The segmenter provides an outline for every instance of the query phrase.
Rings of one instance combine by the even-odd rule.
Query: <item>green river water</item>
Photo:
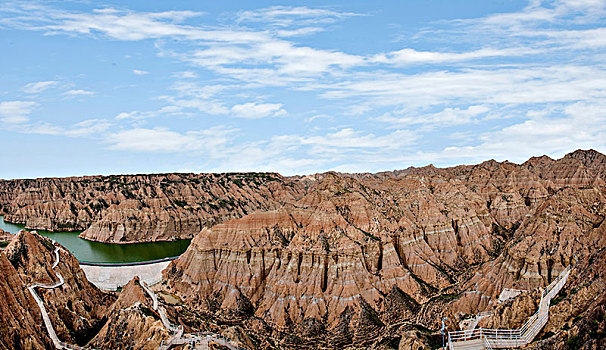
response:
[[[79,261],[86,262],[103,262],[116,263],[145,261],[169,257],[177,256],[183,253],[190,244],[190,240],[181,240],[169,242],[138,243],[128,244],[113,244],[88,241],[78,237],[81,231],[65,232],[50,232],[42,230],[35,230],[40,234],[56,241],[69,250]],[[23,225],[14,224],[5,222],[3,217],[0,215],[0,228],[5,231],[12,233],[16,233],[25,227]]]

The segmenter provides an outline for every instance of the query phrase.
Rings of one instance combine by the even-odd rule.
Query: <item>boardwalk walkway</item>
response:
[[[205,350],[209,349],[209,343],[215,343],[232,350],[243,350],[242,348],[233,344],[227,339],[218,334],[210,332],[189,333],[184,334],[183,327],[171,324],[166,315],[165,309],[159,305],[157,296],[143,280],[141,284],[146,293],[151,297],[153,304],[153,309],[157,311],[165,328],[172,332],[173,336],[165,343],[160,346],[160,350],[167,350],[174,346],[188,344],[190,344],[192,348]]]
[[[89,348],[83,347],[62,342],[57,336],[43,301],[35,290],[36,288],[53,289],[60,287],[64,284],[65,281],[62,275],[55,269],[58,265],[60,260],[60,256],[59,252],[61,248],[57,246],[54,251],[55,257],[55,261],[52,266],[52,268],[58,280],[57,282],[51,284],[39,283],[34,283],[28,286],[27,288],[35,300],[41,312],[43,320],[49,336],[53,342],[56,349],[79,350],[89,350]]]
[[[565,284],[569,275],[572,265],[571,263],[545,290],[542,294],[538,309],[520,329],[485,329],[481,328],[477,329],[475,327],[462,331],[448,332],[448,342],[450,350],[456,350],[463,349],[467,350],[484,349],[521,347],[526,345],[532,341],[548,321],[550,303],[552,298],[555,297]]]

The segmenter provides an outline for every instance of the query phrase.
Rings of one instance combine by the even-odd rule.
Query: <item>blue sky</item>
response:
[[[559,157],[578,148],[592,148],[606,152],[606,0],[520,1],[349,1],[322,2],[224,1],[6,1],[0,2],[0,147],[3,160],[0,178],[13,178],[128,173],[169,172],[276,171],[286,175],[327,171],[372,172],[432,164],[439,166],[476,163],[488,159],[521,162],[534,155]]]

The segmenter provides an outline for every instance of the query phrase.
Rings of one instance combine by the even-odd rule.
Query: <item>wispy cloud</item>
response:
[[[145,75],[149,74],[149,72],[144,70],[134,69],[133,72],[134,74],[139,75]]]
[[[55,87],[60,83],[56,81],[41,81],[39,82],[35,82],[29,83],[22,87],[22,91],[23,91],[30,94],[34,94],[42,92],[52,87]]]
[[[188,71],[180,71],[182,72],[177,72],[173,73],[173,77],[177,78],[178,79],[193,79],[198,78],[198,74],[194,73],[196,72]]]
[[[27,122],[29,119],[29,114],[39,105],[35,102],[29,101],[4,101],[0,103],[0,121],[10,124],[21,124]]]
[[[336,11],[335,10],[319,8],[311,8],[303,6],[298,7],[284,6],[274,6],[255,10],[241,11],[237,14],[237,22],[261,22],[265,24],[282,27],[297,26],[303,26],[312,24],[327,23],[331,23],[349,17],[362,15],[357,13]]]
[[[543,52],[541,50],[516,47],[517,48],[495,49],[485,48],[477,50],[458,53],[446,52],[419,51],[408,48],[384,54],[378,54],[370,59],[371,62],[382,63],[396,65],[416,64],[421,63],[426,64],[445,63],[461,61],[467,61],[481,59],[485,58],[521,56]]]
[[[326,89],[324,96],[333,99],[355,98],[367,99],[367,103],[377,106],[403,106],[419,108],[464,101],[469,104],[510,104],[515,105],[529,103],[571,102],[581,100],[587,100],[602,96],[606,93],[606,71],[597,67],[569,65],[551,65],[546,67],[508,67],[493,69],[468,69],[460,71],[441,71],[409,75],[396,73],[386,74],[358,74],[357,79],[336,84],[321,86]]]
[[[258,103],[252,102],[236,105],[231,108],[231,112],[236,116],[242,118],[254,119],[266,117],[271,116],[280,116],[285,115],[288,113],[282,108],[282,104]]]
[[[63,95],[72,96],[87,96],[94,95],[95,93],[95,92],[87,90],[79,89],[71,89],[73,90],[69,90],[63,93]]]
[[[160,153],[191,152],[195,152],[206,151],[214,153],[217,148],[226,144],[229,140],[228,135],[234,131],[220,127],[215,127],[209,129],[197,131],[190,131],[183,133],[161,128],[148,129],[144,128],[138,128],[116,132],[109,135],[106,140],[110,149]]]
[[[438,112],[434,113],[412,114],[405,111],[397,112],[399,111],[386,113],[376,119],[379,121],[401,126],[408,126],[422,124],[422,125],[439,126],[443,127],[448,126],[458,125],[471,123],[492,110],[490,107],[482,105],[472,105],[466,108],[454,107],[447,107]]]
[[[246,31],[216,30],[182,24],[186,19],[201,16],[202,12],[184,11],[139,12],[120,10],[112,8],[95,9],[91,12],[76,12],[61,10],[43,5],[14,2],[6,5],[1,9],[7,15],[0,18],[0,25],[8,27],[41,31],[48,35],[64,34],[100,36],[116,40],[132,41],[167,38],[178,38],[188,40],[197,40],[243,42],[267,39],[265,34]]]
[[[23,126],[19,131],[25,133],[31,134],[52,135],[57,136],[80,137],[95,135],[97,135],[109,129],[112,125],[112,123],[106,120],[100,119],[89,119],[77,123],[69,127],[63,127],[49,123],[42,123]]]

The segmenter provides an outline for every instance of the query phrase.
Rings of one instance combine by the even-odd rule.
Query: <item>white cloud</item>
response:
[[[171,99],[174,106],[180,109],[184,109],[189,108],[195,109],[201,112],[213,115],[223,115],[228,114],[229,110],[222,102],[214,100],[210,100],[201,98],[194,98],[196,97],[188,99]]]
[[[324,31],[325,29],[321,27],[302,27],[304,28],[300,28],[288,30],[278,30],[276,31],[276,35],[280,37],[291,37],[308,35],[313,34]]]
[[[588,18],[598,19],[603,15],[606,4],[603,0],[560,0],[558,1],[547,2],[539,1],[530,1],[529,5],[521,11],[517,12],[496,14],[487,16],[477,21],[485,25],[499,26],[503,28],[511,28],[515,30],[525,25],[529,25],[537,23],[549,23],[567,21],[578,22],[582,22]],[[468,22],[474,22],[474,20],[468,20]]]
[[[334,133],[330,133],[322,136],[317,136],[301,137],[297,138],[302,145],[312,145],[339,148],[345,148],[356,149],[360,148],[377,149],[391,149],[413,144],[418,137],[412,132],[408,130],[397,130],[387,135],[379,136],[372,134],[364,134],[363,132],[357,131],[351,128],[345,128]]]
[[[166,101],[170,107],[185,113],[189,109],[194,109],[203,113],[215,115],[224,115],[229,113],[229,108],[225,106],[223,102],[217,99],[217,95],[223,91],[230,88],[229,86],[217,84],[213,85],[201,85],[191,81],[179,81],[170,88],[176,92],[176,96],[161,96],[160,99]]]
[[[73,90],[69,90],[63,93],[63,95],[74,96],[88,96],[96,94],[92,91],[80,89],[71,89]]]
[[[462,61],[467,61],[477,59],[510,56],[520,56],[530,54],[535,54],[541,52],[540,50],[524,48],[519,48],[497,49],[486,48],[477,50],[458,53],[448,52],[441,52],[419,51],[408,48],[383,54],[376,55],[369,60],[372,62],[383,63],[399,65],[419,63],[440,63]]]
[[[261,118],[271,116],[280,116],[285,115],[288,113],[282,108],[283,104],[258,103],[250,102],[242,104],[235,105],[230,109],[234,116],[242,118],[253,119]]]
[[[133,71],[134,74],[139,75],[146,75],[150,73],[147,71],[135,69]]]
[[[553,65],[548,67],[537,67],[501,68],[485,70],[481,69],[469,69],[458,71],[427,72],[414,75],[396,74],[359,74],[348,81],[336,84],[321,86],[328,91],[323,95],[328,98],[341,99],[356,97],[359,101],[376,106],[406,106],[410,108],[417,108],[464,102],[468,104],[509,104],[514,105],[536,103],[567,102],[606,97],[606,71],[597,67],[565,65]]]
[[[212,153],[217,149],[229,142],[229,134],[234,131],[219,127],[215,127],[200,131],[190,131],[182,133],[161,128],[150,129],[142,128],[138,128],[116,132],[109,135],[106,141],[109,145],[109,148],[115,150],[125,150],[143,152],[166,153],[208,151]]]
[[[29,119],[29,115],[38,104],[36,102],[28,101],[5,101],[0,103],[0,120],[5,123],[14,124],[21,124],[27,122]]]
[[[214,42],[224,41],[241,43],[253,41],[266,40],[267,36],[263,33],[257,33],[245,30],[209,30],[199,27],[181,24],[184,20],[200,16],[202,12],[184,11],[142,12],[125,11],[109,8],[94,10],[90,13],[64,11],[41,5],[35,4],[14,3],[2,10],[11,13],[9,17],[1,19],[0,23],[12,27],[34,30],[43,31],[48,35],[59,34],[98,35],[117,40],[130,41],[167,38],[177,38],[191,40],[206,40]]]
[[[180,71],[182,72],[177,72],[173,73],[173,77],[177,78],[178,79],[191,79],[198,78],[198,76],[195,72],[189,71]]]
[[[139,120],[158,117],[163,115],[167,115],[176,114],[181,112],[181,107],[177,106],[165,106],[157,110],[147,111],[136,111],[138,110],[127,112],[122,112],[115,116],[115,120],[128,120],[126,119],[135,120]]]
[[[67,128],[48,123],[44,123],[26,126],[20,131],[26,133],[61,136],[78,137],[82,137],[96,135],[109,129],[113,125],[109,121],[100,119],[91,119],[76,123],[72,126]]]
[[[324,119],[332,119],[332,117],[326,114],[318,114],[314,115],[305,119],[305,122],[311,122],[315,120]]]
[[[544,36],[552,39],[552,42],[571,46],[571,47],[579,49],[587,48],[592,49],[598,49],[606,46],[606,28],[600,28],[581,30],[564,30],[542,31],[536,31],[527,34],[531,35]]]
[[[365,58],[361,56],[348,54],[343,52],[327,50],[320,50],[309,47],[297,46],[290,42],[277,39],[269,41],[252,43],[248,46],[234,45],[214,44],[205,49],[199,49],[189,54],[181,55],[180,58],[186,61],[237,79],[267,85],[279,85],[284,82],[301,81],[311,76],[316,76],[336,70],[345,69],[365,64]],[[271,68],[258,68],[262,65],[267,65]],[[241,67],[232,67],[239,64]]]
[[[348,12],[340,12],[328,9],[315,8],[311,8],[303,6],[299,7],[281,6],[273,6],[268,8],[245,11],[240,11],[237,16],[237,22],[261,22],[275,26],[284,27],[296,25],[298,26],[305,25],[323,23],[331,23],[343,18],[355,16],[359,16],[360,14]]]
[[[417,114],[416,112],[412,113],[402,112],[403,115],[398,115],[401,113],[387,113],[376,119],[379,121],[402,126],[408,126],[420,124],[434,126],[449,126],[467,124],[477,120],[478,117],[487,113],[491,110],[489,107],[481,105],[473,105],[466,108],[453,107],[447,107],[440,111],[435,113],[423,113]]]
[[[50,88],[59,84],[59,82],[55,81],[42,81],[38,82],[34,82],[26,84],[22,89],[25,92],[30,94],[34,94],[42,92]]]

